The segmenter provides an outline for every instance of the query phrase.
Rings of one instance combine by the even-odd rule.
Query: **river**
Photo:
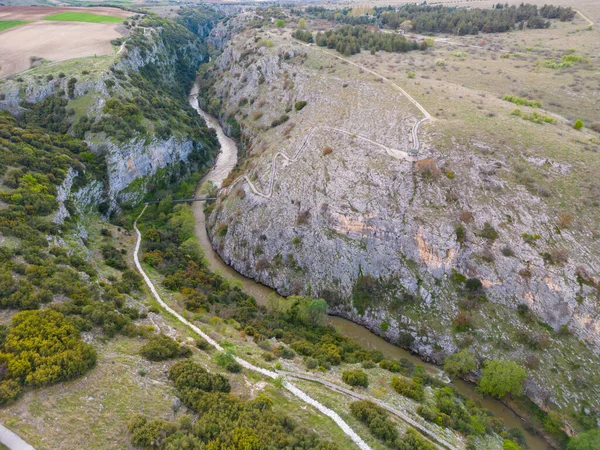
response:
[[[276,291],[242,275],[226,264],[214,250],[207,233],[204,209],[204,202],[193,202],[192,207],[196,221],[195,234],[204,251],[207,260],[212,268],[226,278],[241,283],[243,290],[256,299],[259,304],[265,304],[267,297]],[[438,373],[440,369],[436,366],[422,361],[419,357],[386,341],[363,327],[340,317],[328,316],[328,323],[333,326],[342,334],[358,342],[366,348],[379,350],[388,358],[406,358],[417,364],[424,366],[427,371],[433,373]],[[217,119],[203,111],[198,105],[197,96],[198,88],[195,84],[190,94],[190,104],[207,123],[209,127],[215,129],[221,148],[214,166],[202,181],[210,181],[219,187],[237,163],[237,147],[235,141],[225,135]],[[551,448],[543,439],[527,431],[524,427],[523,421],[508,407],[491,397],[483,397],[476,393],[472,384],[460,380],[456,380],[451,383],[458,391],[470,398],[479,402],[495,416],[503,419],[507,428],[517,428],[522,431],[531,450],[545,450]],[[198,191],[197,196],[202,195]]]

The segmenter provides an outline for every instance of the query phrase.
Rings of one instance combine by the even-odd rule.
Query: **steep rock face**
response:
[[[154,140],[149,143],[135,140],[125,145],[109,143],[104,147],[108,169],[109,191],[109,197],[119,202],[135,202],[140,200],[144,192],[140,190],[132,192],[123,193],[136,179],[153,175],[157,170],[181,161],[187,161],[194,148],[194,141],[190,139],[172,137],[167,140]]]
[[[230,42],[216,62],[214,91],[221,100],[221,117],[237,117],[249,150],[244,172],[217,203],[208,221],[214,247],[224,260],[241,273],[276,289],[282,295],[303,294],[326,298],[332,314],[341,315],[437,363],[467,344],[481,360],[510,358],[520,361],[531,357],[531,348],[543,349],[544,368],[533,373],[526,392],[540,407],[591,404],[599,408],[597,389],[583,390],[579,387],[596,369],[600,352],[599,291],[600,256],[592,232],[584,227],[557,227],[556,213],[541,196],[512,181],[513,155],[495,151],[495,143],[468,136],[439,149],[436,144],[445,132],[442,122],[425,123],[421,130],[422,149],[416,159],[391,157],[383,146],[401,151],[411,148],[410,130],[420,113],[382,82],[314,48],[310,49],[274,36],[255,36],[248,30]],[[550,175],[559,179],[571,170],[570,164],[524,154],[519,157],[537,166],[540,160]],[[477,337],[456,332],[461,309],[474,319]],[[584,358],[587,375],[567,376],[564,360]],[[515,310],[525,304],[533,320],[527,323]],[[276,40],[274,48],[254,47],[260,38]],[[553,394],[541,388],[561,383],[563,392]],[[466,279],[480,280],[481,286],[469,290]],[[300,112],[293,111],[297,100],[309,103]],[[562,337],[558,332],[568,329],[575,337]],[[271,122],[287,115],[281,126]]]

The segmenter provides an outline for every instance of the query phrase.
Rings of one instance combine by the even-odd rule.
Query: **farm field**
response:
[[[64,13],[60,13],[45,17],[44,20],[49,21],[69,21],[76,22],[99,23],[121,23],[123,20],[123,18],[112,16],[108,16],[88,13],[70,12],[66,12]]]
[[[62,61],[73,58],[114,54],[114,49],[111,40],[121,37],[126,29],[119,24],[131,13],[115,8],[86,8],[85,12],[81,12],[81,8],[21,7],[0,7],[0,77],[5,77],[30,69],[33,60]]]
[[[13,27],[27,23],[26,21],[10,20],[0,20],[0,31],[3,31]]]

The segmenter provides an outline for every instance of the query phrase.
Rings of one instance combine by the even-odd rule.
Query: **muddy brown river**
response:
[[[214,250],[207,233],[204,210],[204,202],[193,202],[192,207],[196,220],[196,236],[212,269],[226,278],[240,283],[244,291],[255,298],[259,304],[266,304],[267,297],[276,291],[242,275],[226,264]],[[328,323],[333,326],[342,334],[358,342],[366,348],[379,350],[388,358],[406,358],[417,364],[424,366],[429,373],[439,373],[440,367],[424,362],[417,356],[388,342],[361,326],[340,317],[328,316]],[[237,163],[237,147],[235,142],[225,135],[217,119],[208,114],[199,107],[196,95],[198,91],[196,84],[190,93],[190,104],[207,123],[209,127],[214,128],[221,146],[221,150],[211,171],[203,178],[203,182],[210,181],[219,187]],[[507,428],[517,428],[522,431],[531,450],[544,450],[552,448],[543,439],[527,431],[524,427],[524,422],[510,409],[500,402],[491,397],[482,396],[475,392],[474,385],[460,380],[455,380],[451,383],[457,391],[478,402],[484,407],[503,420]],[[201,196],[199,191],[196,196]]]

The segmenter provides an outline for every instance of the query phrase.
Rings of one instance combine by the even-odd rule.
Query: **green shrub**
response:
[[[384,360],[386,359],[379,361],[379,367],[394,373],[400,372],[401,368],[399,362],[392,360]]]
[[[419,401],[423,400],[424,396],[424,389],[421,383],[401,377],[396,376],[392,378],[391,384],[393,389],[398,393],[402,395],[413,399]]]
[[[567,446],[567,450],[596,450],[600,448],[600,429],[594,429],[580,434],[571,438]]]
[[[274,128],[288,121],[289,120],[289,116],[285,115],[283,115],[278,118],[273,120],[271,124],[271,128]]]
[[[450,376],[457,377],[462,377],[468,373],[477,369],[477,364],[475,358],[468,349],[464,349],[450,356],[448,356],[444,362],[444,369]]]
[[[498,235],[498,233],[494,228],[489,222],[485,222],[483,229],[480,231],[479,236],[483,237],[484,238],[493,242],[497,239]]]
[[[3,407],[10,404],[14,401],[20,396],[21,390],[21,386],[18,382],[8,379],[10,380],[4,380],[0,382],[0,406]]]
[[[169,379],[174,382],[175,386],[180,392],[184,393],[191,398],[198,394],[195,390],[200,390],[206,392],[218,392],[229,393],[231,389],[228,379],[219,374],[212,374],[197,363],[190,360],[183,360],[174,364],[169,370]],[[190,394],[189,390],[193,390]]]
[[[15,314],[12,320],[12,325],[7,334],[0,351],[0,360],[6,367],[8,371],[4,378],[16,380],[26,385],[43,386],[77,377],[87,372],[96,363],[96,352],[92,346],[83,342],[80,337],[79,333],[70,321],[62,313],[49,309],[41,311],[26,311]],[[17,395],[13,383],[2,386],[4,398],[10,399],[12,395]]]
[[[238,373],[242,371],[242,367],[235,359],[234,354],[229,351],[219,352],[215,357],[215,361],[219,366],[224,368],[228,371],[232,373]]]
[[[437,450],[438,447],[427,440],[421,435],[418,431],[411,427],[409,427],[404,436],[400,440],[398,444],[398,448],[402,450]]]
[[[542,107],[542,102],[533,100],[530,100],[525,98],[512,95],[505,95],[502,99],[506,101],[508,101],[521,106],[526,106],[535,108],[539,108]]]
[[[573,127],[574,129],[579,130],[583,127],[584,124],[583,124],[582,120],[579,119],[574,122]]]
[[[398,436],[398,432],[393,423],[389,420],[388,413],[384,410],[371,402],[364,400],[363,400],[350,403],[350,410],[352,415],[357,419],[367,425],[373,435],[388,445],[395,446]]]
[[[161,334],[161,335],[153,337],[141,348],[140,352],[143,357],[151,361],[161,361],[175,358],[179,355],[180,347],[176,341],[165,335]]]
[[[299,101],[295,103],[294,108],[297,111],[299,111],[303,109],[307,104],[307,102],[305,101]]]
[[[369,384],[368,375],[364,371],[356,369],[357,370],[350,370],[342,372],[342,381],[351,386],[361,386],[367,388]]]

